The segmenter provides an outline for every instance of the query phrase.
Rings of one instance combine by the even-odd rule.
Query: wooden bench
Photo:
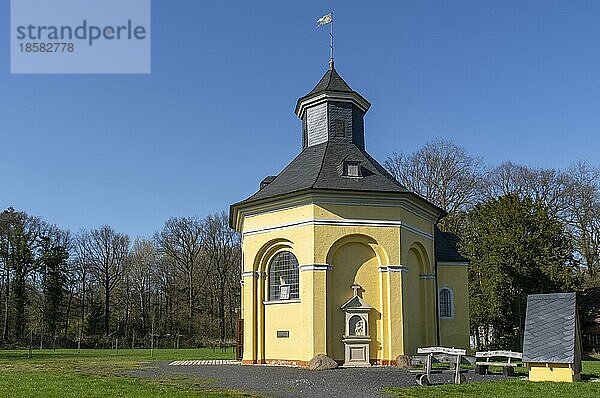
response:
[[[490,366],[495,366],[502,367],[504,376],[514,376],[514,368],[518,366],[522,366],[522,353],[510,351],[499,350],[497,351],[488,351],[476,352],[475,374],[486,375]],[[503,359],[505,360],[498,360]]]
[[[423,387],[431,384],[430,374],[435,373],[432,369],[433,358],[435,354],[443,354],[457,357],[456,358],[454,373],[454,384],[460,384],[465,381],[465,377],[460,372],[460,366],[462,358],[466,354],[466,350],[443,347],[426,347],[422,348],[417,348],[417,354],[427,354],[427,359],[425,365],[425,373],[417,375],[416,382]]]

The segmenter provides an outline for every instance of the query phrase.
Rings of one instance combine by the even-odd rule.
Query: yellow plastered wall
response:
[[[244,361],[253,362],[272,360],[309,361],[315,354],[324,353],[339,361],[344,359],[342,337],[344,330],[344,315],[340,307],[352,294],[351,285],[356,282],[364,288],[363,298],[374,308],[369,317],[369,327],[372,340],[370,351],[372,361],[391,362],[400,354],[413,353],[418,345],[434,345],[436,336],[435,280],[420,277],[434,273],[433,241],[428,235],[433,235],[433,223],[399,207],[326,204],[306,204],[282,209],[276,209],[245,216],[242,223],[243,243],[244,284],[242,292],[244,327]],[[268,268],[270,259],[280,250],[289,250],[295,255],[301,268],[300,277],[300,303],[268,303]],[[310,220],[369,220],[365,225],[325,225]],[[333,270],[309,269],[309,265],[331,265]],[[418,234],[393,223],[398,221],[422,232]],[[289,338],[277,338],[277,331],[289,331]],[[368,225],[373,221],[393,221],[388,225]],[[406,317],[410,320],[415,328],[409,328]],[[419,287],[416,293],[410,290],[413,286]]]
[[[302,303],[287,303],[285,304],[271,304],[265,306],[265,358],[272,360],[305,359],[305,352],[310,345],[309,341],[307,341],[310,336],[306,333],[307,329],[304,324],[306,318],[303,314]],[[289,332],[289,337],[285,338],[277,337],[277,331],[284,331]]]
[[[469,310],[468,285],[468,268],[464,265],[438,265],[438,288],[447,287],[451,289],[453,300],[452,317],[448,319],[441,318],[439,321],[440,325],[440,342],[443,346],[467,349],[469,346]]]
[[[277,303],[268,303],[268,269],[270,259],[277,253],[284,250],[291,251],[296,257],[300,264],[313,264],[313,227],[308,225],[298,227],[245,236],[243,241],[244,271],[253,275],[244,277],[244,287],[243,292],[245,305],[243,310],[244,326],[244,361],[285,360],[289,359],[300,360],[308,360],[306,355],[313,350],[313,341],[311,335],[306,332],[307,327],[312,329],[313,321],[313,275],[309,272],[300,272],[300,302]],[[277,337],[277,331],[289,332],[289,337],[285,338]]]
[[[543,381],[566,382],[572,382],[580,380],[580,375],[574,371],[569,364],[539,363],[531,363],[529,366],[529,381]]]
[[[348,219],[378,220],[385,221],[400,221],[429,234],[433,233],[434,224],[400,207],[382,206],[369,206],[365,204],[352,205],[326,204],[314,205],[314,214],[315,218]]]

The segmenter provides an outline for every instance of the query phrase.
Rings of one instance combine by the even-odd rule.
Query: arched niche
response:
[[[418,270],[420,274],[429,274],[434,273],[430,263],[428,252],[424,245],[418,241],[414,241],[410,246],[408,251],[409,259],[411,254],[417,259],[418,266]],[[410,265],[410,258],[408,265]]]
[[[327,255],[327,263],[333,266],[326,276],[327,296],[327,350],[329,355],[336,360],[344,360],[345,354],[342,339],[345,333],[346,325],[345,314],[340,308],[346,301],[353,297],[351,286],[355,284],[362,286],[364,299],[374,306],[369,315],[370,351],[371,359],[376,359],[381,347],[381,336],[380,332],[381,322],[381,295],[379,279],[379,266],[387,265],[388,257],[385,251],[374,238],[363,234],[351,234],[337,240],[330,248]]]
[[[327,264],[332,264],[333,258],[335,254],[340,248],[349,243],[360,243],[369,247],[375,254],[377,258],[380,265],[389,265],[389,259],[387,254],[384,248],[380,246],[376,240],[372,237],[365,234],[351,234],[343,237],[335,241],[331,246],[328,251],[327,256]]]
[[[404,260],[404,265],[408,270],[403,276],[402,285],[403,301],[411,304],[404,306],[404,337],[405,335],[404,348],[405,354],[410,355],[415,354],[417,348],[429,345],[434,343],[430,337],[435,335],[435,325],[432,320],[435,319],[435,307],[433,298],[434,290],[432,290],[433,283],[432,276],[432,271],[429,262],[429,256],[424,246],[419,242],[415,242],[410,247]]]
[[[362,317],[358,315],[351,315],[348,321],[347,335],[354,336],[363,336],[368,335],[366,328],[367,325]]]

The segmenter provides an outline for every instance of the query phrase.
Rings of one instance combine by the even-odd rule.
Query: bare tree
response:
[[[86,250],[87,242],[89,239],[89,234],[82,230],[77,236],[74,242],[74,255],[72,256],[71,267],[72,272],[71,276],[73,285],[76,285],[79,293],[79,316],[80,318],[77,333],[78,346],[80,346],[83,333],[83,326],[85,322],[86,312],[86,306],[87,288],[89,281],[89,275],[91,271],[91,266],[86,255]]]
[[[596,270],[600,263],[600,170],[584,162],[579,162],[566,171],[569,182],[565,195],[569,204],[567,220],[568,226],[574,241],[576,251],[583,262],[594,284],[596,276]]]
[[[212,286],[212,290],[216,293],[216,302],[218,311],[216,315],[219,322],[219,335],[221,344],[226,338],[226,318],[227,295],[228,285],[232,278],[237,279],[240,271],[240,260],[241,256],[240,237],[238,233],[229,227],[228,216],[223,212],[206,217],[203,222],[203,257],[208,264],[208,268],[212,271],[212,276],[216,286]]]
[[[129,246],[129,238],[125,235],[117,233],[110,226],[104,226],[100,228],[91,230],[89,234],[84,234],[81,240],[83,247],[84,261],[91,266],[91,270],[94,275],[102,287],[104,294],[104,331],[107,336],[110,334],[110,301],[111,293],[123,275],[125,263],[128,254]]]
[[[179,306],[178,303],[179,297],[178,293],[180,289],[179,285],[180,279],[177,274],[179,272],[173,264],[173,260],[165,255],[157,255],[157,266],[152,275],[153,286],[152,284],[153,299],[151,305],[150,322],[160,329],[154,331],[167,330],[173,333],[180,329],[178,320],[176,320]],[[189,313],[186,303],[186,307],[183,312],[187,315],[180,317],[183,319],[187,319],[186,323],[189,323]]]
[[[545,204],[553,215],[558,218],[563,218],[565,212],[569,206],[569,201],[566,195],[568,180],[563,172],[555,169],[534,168],[515,164],[511,162],[505,162],[489,171],[485,176],[484,192],[487,198],[497,198],[504,195],[515,194],[522,198],[528,197],[534,200],[538,200]]]
[[[596,276],[595,271],[599,263],[600,249],[600,171],[584,162],[577,163],[566,171],[562,171],[554,169],[534,168],[506,162],[486,173],[485,194],[488,198],[495,198],[509,194],[516,194],[522,198],[526,197],[539,201],[545,205],[553,216],[565,224],[577,253],[576,257],[588,272],[593,284]]]
[[[402,184],[414,192],[419,194],[434,204],[444,209],[452,216],[476,203],[479,198],[483,171],[482,163],[480,159],[470,156],[465,149],[449,141],[439,139],[429,143],[421,149],[411,154],[395,153],[385,161],[384,165],[391,174]]]
[[[71,319],[72,312],[77,307],[75,302],[79,287],[80,286],[79,275],[77,271],[77,259],[69,259],[67,265],[66,276],[65,274],[68,293],[68,297],[67,306],[65,313],[63,338],[67,341]],[[71,253],[75,253],[73,249],[71,249]],[[74,245],[77,243],[73,243]]]
[[[129,273],[137,297],[139,308],[139,313],[141,324],[141,331],[145,334],[149,324],[148,315],[151,289],[152,277],[156,271],[157,263],[157,253],[152,242],[145,239],[136,239],[133,245],[130,257],[130,262]]]
[[[202,226],[200,221],[194,217],[183,217],[179,218],[171,218],[165,224],[162,230],[155,234],[155,242],[160,252],[170,258],[176,267],[187,279],[188,301],[188,333],[192,334],[194,315],[194,302],[197,292],[202,289],[206,282],[206,278],[210,272],[210,268],[206,267],[200,269],[200,255],[202,248]],[[195,281],[195,277],[197,270],[199,273],[199,278]]]

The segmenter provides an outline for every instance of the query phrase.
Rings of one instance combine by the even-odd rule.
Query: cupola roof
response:
[[[303,146],[303,150],[276,176],[269,176],[261,182],[259,190],[245,200],[232,205],[232,214],[237,207],[251,203],[274,200],[289,195],[309,191],[365,192],[406,195],[440,216],[445,215],[445,211],[432,204],[397,181],[390,173],[367,152],[364,146],[363,117],[371,104],[350,87],[332,65],[314,88],[306,95],[298,100],[296,114],[303,119],[303,125],[308,125],[306,134],[309,142]],[[316,110],[317,118],[306,117],[306,109],[310,112]],[[340,122],[342,137],[338,135],[337,122]]]
[[[354,92],[341,76],[338,73],[335,68],[331,66],[325,74],[313,89],[303,98],[307,97],[326,91],[349,92]]]
[[[311,100],[324,96],[326,97],[331,96],[336,99],[344,98],[349,101],[355,102],[365,113],[370,107],[370,102],[357,92],[353,90],[339,74],[332,63],[329,68],[314,88],[306,95],[298,99],[295,112],[300,117],[303,110],[303,105],[312,101]]]

